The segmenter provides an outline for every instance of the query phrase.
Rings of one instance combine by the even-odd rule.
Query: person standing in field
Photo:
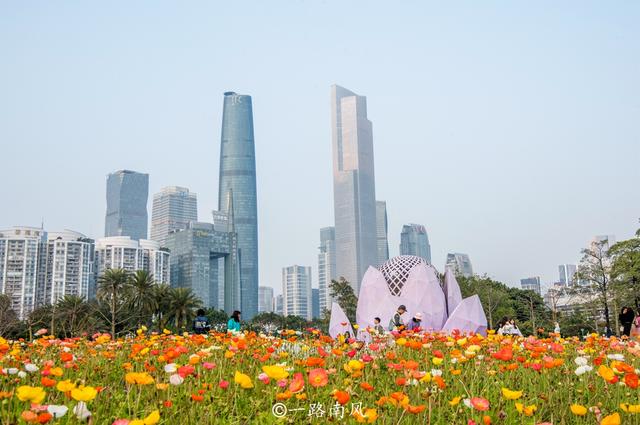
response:
[[[227,324],[227,330],[233,332],[239,332],[240,330],[240,318],[241,312],[237,310],[235,310],[232,314]]]

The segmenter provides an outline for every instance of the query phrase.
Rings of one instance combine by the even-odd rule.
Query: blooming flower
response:
[[[238,384],[244,389],[249,389],[254,387],[250,377],[249,376],[238,371],[235,371],[234,380],[234,382]]]
[[[483,398],[479,397],[474,397],[470,399],[471,406],[477,410],[481,411],[485,411],[489,410],[490,405],[489,401]]]
[[[619,414],[620,413],[613,413],[603,418],[601,422],[600,421],[600,425],[620,425],[621,423],[621,418]]]
[[[577,404],[572,404],[570,407],[571,412],[575,415],[580,416],[585,416],[588,410],[585,406]]]
[[[626,403],[622,403],[621,405],[620,403],[620,407],[624,412],[629,413],[640,413],[640,405],[631,405]]]
[[[276,366],[263,366],[262,369],[265,374],[270,378],[276,380],[284,379],[288,377],[290,375],[289,374],[283,367],[275,365]]]
[[[526,406],[522,403],[516,402],[515,404],[516,410],[520,413],[526,414],[524,415],[527,416],[532,416],[535,411],[537,410],[537,406],[535,405],[530,405]]]
[[[311,386],[316,387],[322,387],[328,385],[328,375],[325,369],[320,368],[316,368],[309,372],[309,382]]]
[[[51,404],[47,406],[47,410],[55,419],[65,416],[68,410],[68,407],[64,405],[51,405]]]
[[[90,386],[80,386],[71,390],[71,397],[78,401],[87,402],[93,400],[97,395],[97,390]]]
[[[304,388],[304,379],[302,373],[296,373],[289,386],[289,391],[295,394],[303,390]]]
[[[170,376],[169,379],[170,384],[176,386],[180,385],[184,382],[184,378],[180,375],[176,373]]]
[[[508,400],[514,400],[518,399],[522,396],[523,392],[521,391],[516,391],[510,390],[504,387],[503,386],[501,390],[504,398]]]
[[[76,384],[73,383],[69,380],[63,380],[65,381],[60,381],[56,386],[57,390],[64,393],[69,392],[75,388],[76,388]]]
[[[40,404],[44,399],[47,393],[41,387],[21,386],[17,390],[16,395],[20,401],[28,401],[35,404]]]

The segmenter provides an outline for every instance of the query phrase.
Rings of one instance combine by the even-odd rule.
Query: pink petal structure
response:
[[[329,334],[333,339],[337,338],[339,334],[343,334],[346,332],[350,333],[351,337],[355,336],[353,329],[350,322],[348,318],[340,306],[335,302],[333,302],[331,312],[329,328]]]
[[[463,333],[477,333],[486,335],[487,327],[487,320],[481,303],[477,294],[473,296],[463,299],[450,316],[442,330],[445,332],[450,333],[456,330]]]
[[[368,343],[372,337],[364,330],[374,326],[374,318],[379,317],[384,328],[388,329],[390,322],[400,305],[406,305],[407,311],[401,318],[406,325],[417,312],[422,314],[421,330],[430,331],[443,331],[448,333],[452,331],[486,333],[487,325],[481,303],[477,295],[463,300],[459,286],[453,272],[447,268],[444,275],[444,283],[441,287],[436,269],[418,256],[398,256],[389,260],[377,268],[369,267],[361,282],[356,315],[356,320],[360,330],[357,338]],[[337,311],[332,307],[330,334],[333,338],[347,330],[340,322],[346,322],[346,316],[339,306]]]
[[[453,272],[450,267],[446,267],[444,279],[443,291],[444,291],[447,302],[447,310],[449,317],[462,300],[461,290]]]

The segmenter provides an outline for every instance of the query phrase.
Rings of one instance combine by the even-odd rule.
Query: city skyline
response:
[[[72,228],[96,240],[104,235],[104,176],[115,169],[132,169],[150,174],[149,194],[169,185],[185,186],[199,195],[198,216],[208,218],[217,205],[217,161],[221,111],[220,94],[232,88],[251,94],[254,98],[259,212],[260,283],[276,287],[283,264],[316,264],[318,228],[333,225],[328,87],[334,82],[366,95],[375,134],[376,195],[388,203],[390,256],[397,255],[401,224],[417,221],[428,226],[434,266],[443,270],[447,252],[468,252],[476,273],[486,273],[514,287],[522,276],[540,275],[545,284],[558,279],[557,264],[577,264],[593,234],[615,234],[618,241],[630,237],[637,227],[640,202],[633,194],[640,175],[635,163],[638,156],[638,45],[638,6],[622,11],[591,3],[554,5],[555,14],[576,16],[570,25],[548,13],[546,5],[472,7],[468,14],[431,5],[409,6],[414,13],[401,15],[373,2],[362,23],[345,19],[357,7],[343,4],[345,15],[336,16],[337,2],[321,5],[297,4],[281,16],[273,16],[266,5],[257,5],[256,16],[246,16],[247,23],[267,31],[259,40],[240,33],[228,43],[212,42],[234,30],[232,17],[240,6],[228,5],[195,13],[187,8],[159,5],[147,21],[142,6],[132,6],[124,23],[114,7],[107,6],[98,14],[88,13],[81,19],[66,9],[44,4],[37,17],[29,5],[2,6],[0,39],[13,40],[1,61],[0,137],[7,158],[21,158],[25,152],[36,152],[27,168],[22,161],[6,161],[0,171],[4,184],[0,192],[7,206],[0,213],[0,229],[23,225],[56,229]],[[303,35],[307,47],[273,28],[284,27]],[[272,60],[273,46],[299,53]],[[539,163],[542,176],[532,180],[529,162]],[[257,15],[268,14],[276,23],[265,27]],[[290,192],[304,201],[291,206],[287,202]],[[380,34],[367,30],[371,25],[389,26]],[[406,188],[428,186],[416,196]],[[272,64],[255,73],[255,63]],[[116,38],[104,35],[117,26]],[[27,37],[36,26],[39,36]],[[321,22],[333,22],[331,31]]]

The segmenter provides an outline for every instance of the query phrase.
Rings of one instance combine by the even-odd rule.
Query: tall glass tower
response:
[[[240,276],[240,304],[236,306],[225,306],[226,310],[240,309],[244,317],[250,319],[258,313],[258,244],[255,148],[251,97],[247,95],[239,95],[234,92],[224,92],[224,97],[220,157],[219,194],[218,210],[228,211],[228,203],[232,201],[235,229],[237,240]]]
[[[343,277],[349,282],[358,295],[362,278],[368,267],[377,265],[378,261],[374,164],[372,129],[372,124],[367,115],[366,97],[358,95],[340,86],[332,85],[331,90],[333,162],[334,204],[336,259],[336,276]]]
[[[417,224],[408,224],[403,226],[401,234],[400,255],[411,255],[423,258],[427,263],[431,264],[431,248],[429,242],[428,235],[425,226]]]
[[[149,175],[128,170],[120,170],[108,175],[106,196],[107,206],[105,221],[105,236],[128,236],[135,240],[147,238],[148,215],[147,210]]]

